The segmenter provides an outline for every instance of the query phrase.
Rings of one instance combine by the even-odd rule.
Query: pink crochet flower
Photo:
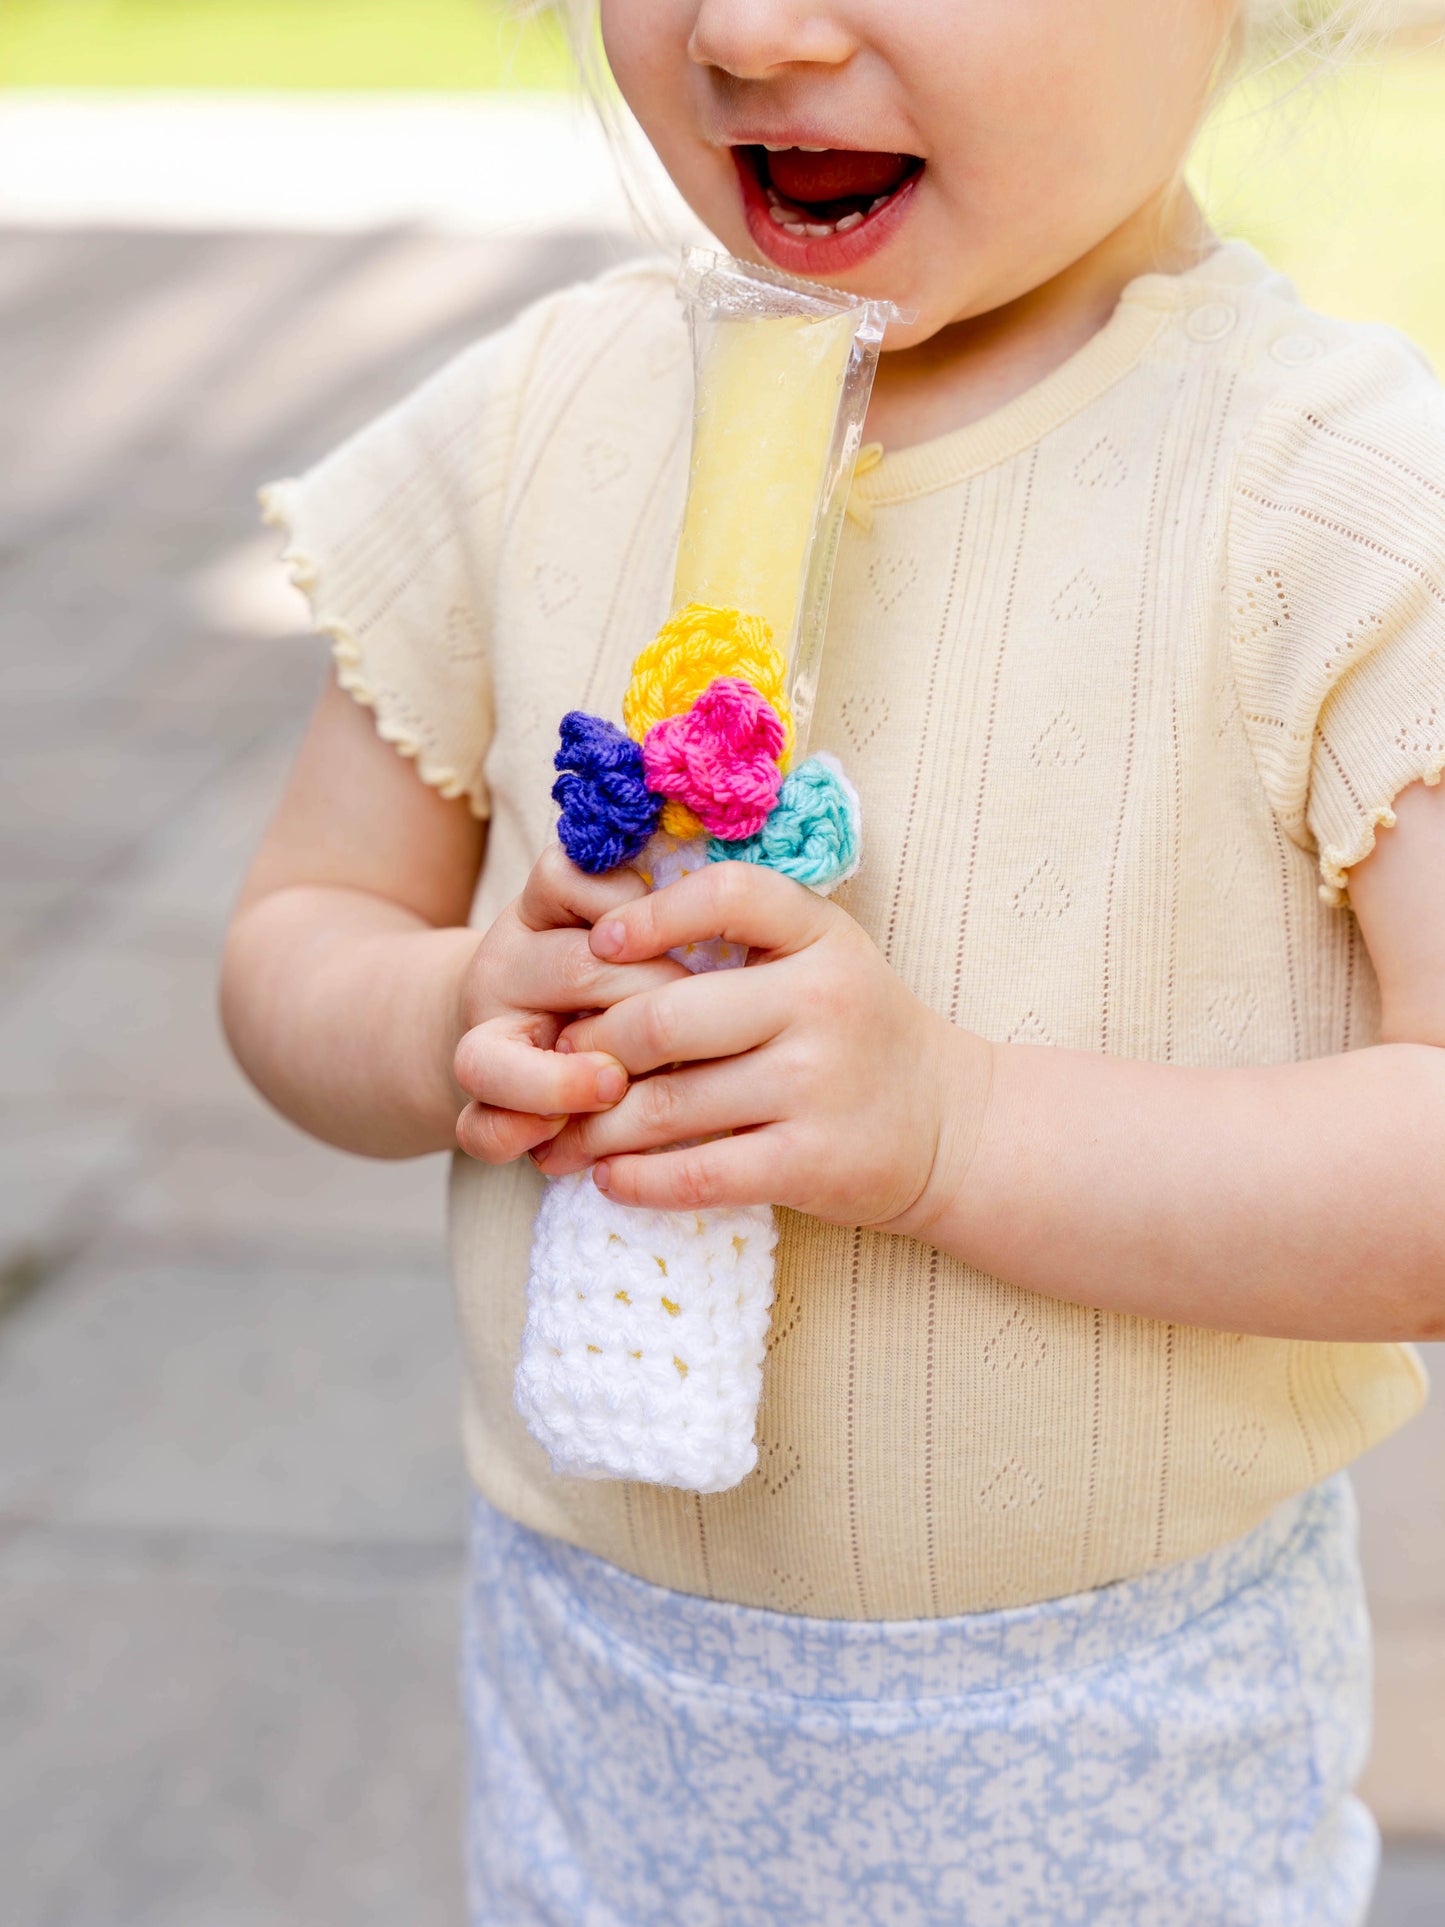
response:
[[[734,841],[756,835],[774,806],[782,779],[778,759],[784,747],[785,731],[776,710],[751,684],[739,678],[721,677],[713,680],[685,714],[661,720],[647,732],[642,748],[645,782],[651,792],[682,801],[714,836]]]

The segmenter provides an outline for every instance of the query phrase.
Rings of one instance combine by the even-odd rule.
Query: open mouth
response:
[[[835,148],[771,147],[755,144],[731,149],[742,185],[749,228],[756,245],[779,265],[814,273],[836,272],[874,253],[896,229],[926,164],[917,156]]]

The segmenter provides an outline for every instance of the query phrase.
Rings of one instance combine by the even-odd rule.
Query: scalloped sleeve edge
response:
[[[339,687],[371,713],[378,736],[415,765],[419,778],[447,800],[465,799],[474,817],[484,821],[490,815],[490,802],[479,776],[470,780],[453,766],[434,757],[406,723],[388,693],[372,684],[366,675],[363,651],[345,615],[328,607],[319,566],[306,545],[302,482],[292,477],[261,487],[257,495],[263,524],[280,530],[286,539],[280,559],[291,583],[307,599],[313,632],[328,640]]]
[[[1319,887],[1320,898],[1331,907],[1348,906],[1348,872],[1372,853],[1376,846],[1378,829],[1393,829],[1398,821],[1394,805],[1400,795],[1418,781],[1431,788],[1439,785],[1445,773],[1445,755],[1437,754],[1422,760],[1420,768],[1392,785],[1389,801],[1370,808],[1358,826],[1355,834],[1346,845],[1322,847],[1318,850],[1318,864],[1323,880]]]

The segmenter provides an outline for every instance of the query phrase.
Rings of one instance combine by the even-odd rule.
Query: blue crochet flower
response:
[[[571,711],[562,719],[560,747],[553,762],[560,773],[552,789],[552,799],[562,807],[558,835],[567,856],[581,869],[594,875],[625,864],[641,852],[656,828],[664,799],[649,793],[644,782],[641,746],[613,724],[584,712]]]
[[[819,753],[784,776],[777,803],[758,834],[739,842],[710,839],[709,860],[750,862],[772,868],[820,892],[827,892],[855,873],[861,860],[861,814],[858,796],[835,757]]]

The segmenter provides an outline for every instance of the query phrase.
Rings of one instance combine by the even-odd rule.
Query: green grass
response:
[[[554,24],[517,18],[503,0],[0,0],[0,84],[27,87],[302,89],[306,90],[558,88],[569,84],[570,60]]]
[[[1296,279],[1306,299],[1328,312],[1392,322],[1418,340],[1445,370],[1445,49],[1368,57],[1342,81],[1250,115],[1248,97],[1229,102],[1195,169],[1219,225],[1252,241]],[[502,0],[0,0],[0,83],[16,86],[155,88],[420,89],[560,88],[570,84],[570,62],[554,24],[520,20]]]

